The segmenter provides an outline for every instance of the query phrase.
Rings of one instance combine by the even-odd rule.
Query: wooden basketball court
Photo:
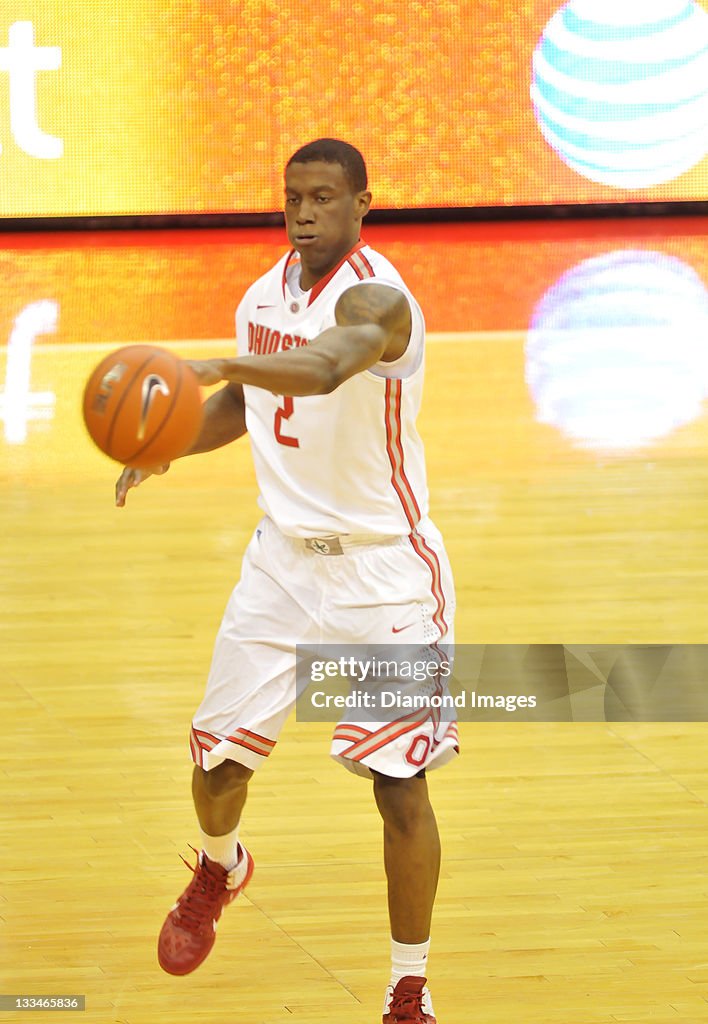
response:
[[[189,878],[179,858],[198,835],[189,792],[188,722],[201,693],[216,628],[258,513],[250,458],[245,443],[182,463],[130,495],[126,509],[113,508],[114,469],[86,440],[80,420],[80,386],[107,347],[48,344],[34,351],[33,388],[57,395],[52,426],[30,423],[31,444],[3,446],[0,563],[3,741],[0,758],[3,793],[0,927],[2,991],[9,994],[85,993],[87,1024],[156,1024],[163,1021],[259,1024],[377,1024],[388,974],[389,952],[380,828],[368,783],[350,776],[328,759],[329,727],[292,721],[251,791],[241,832],[257,862],[249,891],[223,916],[214,953],[195,974],[178,980],[159,971],[154,950],[162,919]],[[706,885],[708,769],[705,725],[604,723],[472,724],[461,725],[463,757],[429,779],[443,838],[443,865],[429,962],[438,1024],[601,1024],[708,1020],[708,925]],[[432,336],[421,430],[427,446],[433,515],[446,537],[458,585],[457,640],[464,643],[703,642],[707,591],[708,418],[702,414],[637,451],[603,454],[573,443],[556,428],[538,421],[524,378],[524,331]],[[181,355],[205,355],[204,342],[180,345]]]

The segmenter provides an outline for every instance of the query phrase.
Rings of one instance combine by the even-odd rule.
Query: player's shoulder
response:
[[[353,280],[350,284],[376,284],[387,285],[404,293],[407,298],[413,305],[417,304],[415,297],[393,263],[385,256],[365,244],[355,255],[360,257],[365,263],[369,272],[364,274],[357,274],[357,280]]]
[[[355,255],[359,255],[362,263],[369,264],[367,268],[369,272],[361,279],[378,279],[384,282],[387,280],[393,282],[404,284],[403,280],[398,270],[389,259],[379,252],[368,245],[364,245]]]
[[[416,338],[423,337],[425,329],[424,314],[416,297],[392,262],[385,256],[366,244],[359,251],[367,262],[371,269],[371,273],[361,277],[359,281],[352,282],[357,285],[379,284],[389,286],[404,295],[411,309]]]

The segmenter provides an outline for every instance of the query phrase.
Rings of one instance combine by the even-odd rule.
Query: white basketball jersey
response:
[[[366,287],[368,282],[385,284],[403,291],[411,305],[412,329],[408,348],[399,361],[379,364],[346,380],[332,394],[289,398],[245,384],[246,420],[260,492],[259,505],[285,535],[312,538],[331,535],[406,535],[429,513],[423,446],[415,425],[422,395],[425,326],[421,310],[394,267],[381,255],[360,242],[310,292],[302,293],[288,283],[299,256],[293,250],[248,289],[236,312],[237,354],[269,354],[305,345],[335,323],[335,305],[343,292],[354,285]],[[414,367],[407,376],[395,376],[405,368]]]

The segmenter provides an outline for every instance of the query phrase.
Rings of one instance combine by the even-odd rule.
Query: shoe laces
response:
[[[413,1024],[422,1023],[424,1019],[422,1001],[423,995],[422,991],[416,992],[405,991],[394,995],[389,1007],[388,1012],[399,1022],[409,1021]]]
[[[218,919],[221,912],[221,899],[226,889],[226,871],[219,865],[213,865],[214,870],[207,865],[205,858],[199,859],[199,851],[190,845],[197,858],[196,866],[192,866],[185,858],[179,855],[194,876],[187,889],[179,901],[179,914],[180,926],[191,932],[197,932],[203,928],[206,923]]]

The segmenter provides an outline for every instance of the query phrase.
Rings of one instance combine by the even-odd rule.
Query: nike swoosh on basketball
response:
[[[154,398],[158,392],[167,397],[170,395],[170,390],[165,380],[157,374],[151,373],[143,380],[141,392],[141,412],[137,435],[138,440],[143,440],[145,435],[147,417]]]
[[[398,633],[412,627],[416,623],[410,623],[401,627],[392,627],[392,632],[394,633]]]

